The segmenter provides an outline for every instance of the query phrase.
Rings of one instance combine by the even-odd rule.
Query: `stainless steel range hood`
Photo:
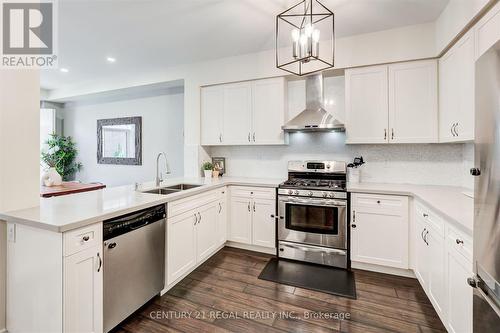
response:
[[[287,122],[282,128],[285,132],[304,131],[344,131],[345,129],[344,124],[333,117],[334,116],[323,108],[323,76],[320,72],[320,74],[311,75],[306,77],[306,109],[304,110],[295,117]]]

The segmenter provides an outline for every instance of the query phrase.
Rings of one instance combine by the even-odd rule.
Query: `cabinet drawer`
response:
[[[416,202],[415,209],[416,217],[427,223],[431,227],[442,237],[444,237],[444,221],[439,217],[430,209],[426,206],[419,202]]]
[[[360,211],[372,211],[392,213],[400,215],[401,214],[407,214],[407,207],[408,197],[404,196],[376,195],[378,194],[365,194],[355,193],[352,197],[352,203],[353,209]]]
[[[472,262],[472,251],[473,247],[472,238],[464,233],[448,225],[447,230],[447,240],[448,248],[453,250],[459,253],[465,257],[468,261]]]
[[[66,232],[63,235],[63,240],[64,256],[68,256],[86,249],[96,246],[100,245],[102,242],[102,223],[98,223],[88,226]]]
[[[255,187],[233,186],[230,188],[231,196],[236,197],[254,198],[265,199],[275,199],[276,192],[275,188]]]
[[[167,203],[168,217],[172,217],[196,208],[208,203],[219,199],[221,194],[221,189],[215,189],[196,195]]]

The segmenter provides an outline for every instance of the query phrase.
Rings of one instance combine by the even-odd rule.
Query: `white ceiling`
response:
[[[274,45],[275,16],[299,0],[95,0],[59,0],[59,66],[69,69],[69,73],[62,73],[57,70],[46,70],[42,72],[41,85],[48,90],[81,82],[90,82],[131,70],[138,71],[157,71],[173,65],[184,64],[272,49]],[[449,0],[322,0],[323,4],[335,12],[335,25],[337,37],[342,37],[432,21],[437,18]],[[112,64],[105,61],[109,55],[118,60]]]

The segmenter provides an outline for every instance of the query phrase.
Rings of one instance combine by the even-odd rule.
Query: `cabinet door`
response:
[[[463,256],[453,249],[448,248],[447,253],[447,283],[448,309],[447,318],[449,331],[454,333],[471,332],[473,331],[472,322],[472,313],[473,291],[467,282],[467,278],[474,276],[470,269],[473,265],[467,260]]]
[[[196,247],[195,224],[198,219],[197,210],[192,210],[182,214],[168,219],[167,224],[167,260],[166,264],[167,270],[167,284],[171,284],[177,279],[192,268],[196,263]]]
[[[427,231],[427,227],[418,215],[414,217],[416,222],[415,229],[415,237],[414,241],[415,245],[415,274],[420,283],[425,291],[429,290],[428,289],[429,281],[428,283],[429,269],[428,246],[424,239],[424,235]]]
[[[210,87],[205,87],[201,88],[201,145],[214,145],[221,144],[223,138],[222,127],[224,100],[224,91],[223,86],[214,86]]]
[[[378,200],[380,207],[359,206],[353,205],[351,229],[351,259],[354,261],[406,269],[408,268],[408,197],[387,196],[384,202]],[[363,203],[365,200],[358,200]],[[355,203],[359,202],[355,198]],[[383,203],[386,207],[382,207]]]
[[[217,246],[217,224],[218,210],[219,206],[217,201],[202,206],[198,209],[199,213],[199,220],[196,226],[196,237],[197,261],[198,263],[203,261],[213,253]]]
[[[429,263],[429,275],[428,294],[429,298],[433,304],[436,311],[442,319],[444,317],[446,306],[446,289],[445,282],[446,284],[445,273],[445,247],[444,238],[431,229],[426,232],[425,238],[428,244],[427,259]]]
[[[276,228],[275,215],[275,210],[276,201],[269,199],[254,199],[252,207],[253,211],[252,224],[252,234],[253,244],[264,247],[275,248],[275,232]]]
[[[252,243],[251,207],[251,199],[243,197],[232,197],[230,201],[229,240],[231,241],[248,244]]]
[[[218,203],[217,227],[217,234],[218,240],[216,244],[221,245],[225,243],[227,239],[227,212],[226,193],[225,195],[226,191],[225,189],[222,193],[221,199]]]
[[[347,143],[384,143],[388,142],[388,76],[387,66],[375,66],[345,70],[346,94],[345,102],[346,112],[346,127]]]
[[[474,28],[476,39],[476,60],[488,50],[492,46],[500,39],[500,3],[497,3],[476,25]]]
[[[103,326],[102,318],[103,312],[102,306],[103,300],[103,280],[102,257],[102,244],[79,252],[70,256],[64,258],[64,297],[63,301],[64,307],[63,315],[64,319],[64,332],[103,332]]]
[[[459,74],[456,69],[458,68],[459,58],[452,48],[448,53],[443,56],[439,61],[439,132],[440,142],[447,142],[454,141],[456,137],[453,128],[456,121],[456,115],[458,108],[459,100],[457,95]]]
[[[252,142],[251,124],[252,104],[251,82],[243,82],[245,83],[230,84],[224,85],[224,100],[223,131],[223,135],[222,140],[224,145],[238,145],[251,144]]]
[[[389,142],[394,143],[433,143],[438,141],[438,101],[437,60],[425,60],[389,65]]]
[[[459,105],[457,119],[457,125],[454,127],[459,141],[467,141],[474,140],[475,106],[475,69],[474,46],[474,36],[472,32],[467,33],[459,43],[458,48],[460,68],[455,69],[459,72],[460,78],[458,84],[458,91],[456,95],[459,100]]]
[[[253,98],[252,142],[256,144],[285,144],[284,132],[281,127],[284,125],[285,111],[285,78],[272,78],[274,79],[259,80],[253,82],[252,92]]]

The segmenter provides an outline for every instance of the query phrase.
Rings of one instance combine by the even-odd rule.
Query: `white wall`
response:
[[[32,70],[0,70],[0,211],[7,211],[36,206],[39,202],[39,102],[40,98],[39,75],[38,71]],[[0,220],[0,332],[5,326],[5,268],[6,238],[5,223]]]
[[[65,134],[73,137],[79,151],[77,160],[83,163],[83,169],[75,178],[84,182],[101,182],[109,186],[115,186],[153,180],[156,173],[156,157],[159,152],[166,152],[172,174],[168,177],[182,176],[184,167],[183,146],[183,132],[184,102],[183,93],[177,90],[172,94],[165,94],[157,96],[147,96],[130,99],[93,104],[68,104],[64,111],[64,122]],[[142,166],[124,165],[109,165],[97,163],[97,139],[96,135],[98,119],[125,117],[142,116]],[[162,159],[160,167],[164,165]]]
[[[350,161],[356,156],[363,156],[367,163],[362,168],[362,182],[379,182],[463,186],[463,144],[375,145],[345,145],[345,133],[329,133],[296,133],[290,134],[289,146],[257,147],[210,147],[211,156],[226,157],[226,167],[229,176],[268,177],[287,179],[287,160],[320,159]]]
[[[482,8],[490,2],[493,2],[497,0],[448,0],[450,1],[436,21],[436,50],[439,54],[469,22],[479,13]]]

